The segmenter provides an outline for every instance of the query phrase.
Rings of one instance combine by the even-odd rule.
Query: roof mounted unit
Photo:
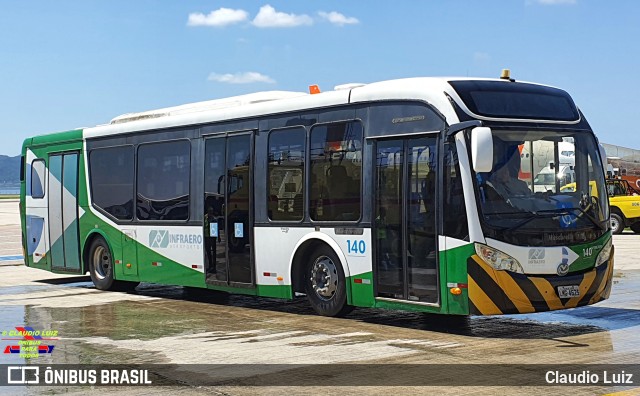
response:
[[[368,84],[360,83],[346,83],[348,84],[343,84],[335,86],[334,89],[336,91],[353,89],[354,88],[361,87],[366,85]]]
[[[142,112],[132,113],[127,113],[116,117],[111,120],[109,124],[117,124],[155,118],[180,115],[235,107],[297,97],[309,95],[303,92],[281,91],[269,91],[213,100],[200,102]]]

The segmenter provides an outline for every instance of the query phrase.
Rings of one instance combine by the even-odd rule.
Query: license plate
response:
[[[580,295],[580,290],[578,285],[573,285],[569,286],[557,286],[558,296],[561,298],[566,298],[579,297]]]

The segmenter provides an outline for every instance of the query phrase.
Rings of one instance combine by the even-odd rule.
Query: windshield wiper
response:
[[[516,229],[520,228],[535,219],[547,217],[553,217],[557,214],[551,213],[546,214],[540,213],[545,211],[537,211],[535,212],[524,212],[532,215],[519,223],[512,226],[502,228],[501,231],[512,231]],[[523,213],[521,212],[514,212],[510,213],[498,213],[502,214]]]
[[[584,209],[577,207],[570,208],[561,208],[545,210],[538,211],[537,213],[554,213],[559,214],[563,212],[569,215],[568,211],[576,210],[580,212],[580,215],[576,216],[578,218],[583,216],[590,220],[591,222],[603,231],[607,229],[606,225],[602,224],[607,220],[600,222],[594,217],[588,213]]]
[[[581,214],[575,217],[581,217],[583,216],[590,220],[592,223],[602,230],[606,230],[606,225],[602,224],[604,222],[598,222],[598,220],[581,208],[575,207],[573,208],[559,208],[555,209],[541,210],[533,212],[511,212],[495,213],[500,215],[505,214],[529,213],[533,216],[525,219],[519,223],[512,226],[502,228],[501,231],[512,231],[516,229],[520,228],[535,219],[547,217],[553,217],[565,214],[570,215],[570,211],[575,210],[579,211]]]
[[[534,212],[522,210],[519,211],[503,212],[496,212],[484,213],[485,216],[491,216],[512,215],[535,215],[538,213]]]

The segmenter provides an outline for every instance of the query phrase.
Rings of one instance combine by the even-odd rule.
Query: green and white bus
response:
[[[343,315],[356,306],[464,315],[527,313],[561,309],[596,303],[609,297],[613,268],[613,250],[601,147],[582,113],[565,91],[552,87],[506,79],[412,78],[366,84],[345,84],[325,93],[265,92],[119,116],[104,125],[27,138],[22,151],[21,218],[25,265],[57,273],[89,274],[98,290],[127,290],[145,282],[289,299],[305,295],[317,313],[329,316]],[[544,191],[534,191],[533,179],[543,168],[559,170],[559,147],[567,142],[574,146],[574,190],[561,189],[565,182],[560,176]]]

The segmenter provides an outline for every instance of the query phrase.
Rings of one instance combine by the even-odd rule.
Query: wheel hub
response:
[[[110,272],[111,263],[111,259],[107,251],[104,247],[100,246],[95,249],[93,256],[93,266],[95,269],[95,274],[97,278],[101,279],[105,279]]]
[[[620,228],[620,225],[618,221],[615,217],[611,217],[610,221],[612,230],[614,232],[618,231],[617,230],[619,226]]]
[[[310,280],[314,291],[322,300],[330,300],[336,293],[338,286],[338,274],[336,266],[330,258],[325,256],[320,256],[314,263],[311,270],[311,276]]]

